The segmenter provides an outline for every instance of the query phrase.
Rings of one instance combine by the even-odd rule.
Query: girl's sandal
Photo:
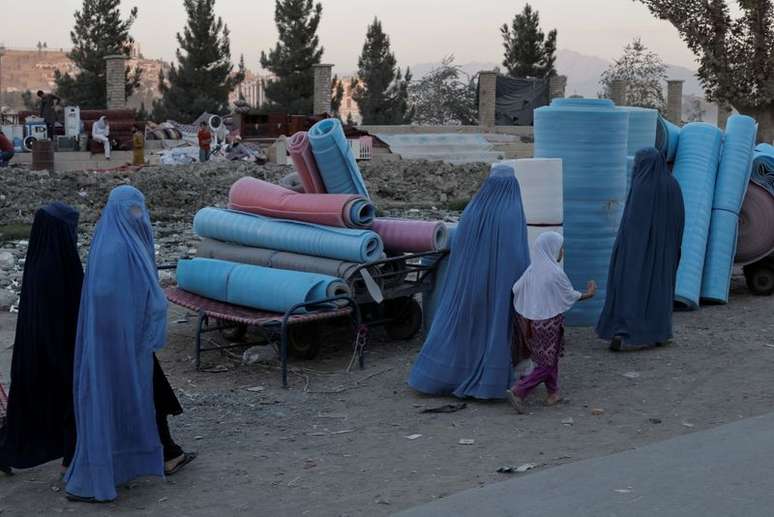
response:
[[[562,402],[562,398],[558,396],[554,397],[550,396],[543,402],[546,407],[550,407],[555,406],[561,403]]]
[[[519,398],[510,388],[506,392],[506,397],[512,406],[518,414],[526,414],[526,407],[523,399]]]

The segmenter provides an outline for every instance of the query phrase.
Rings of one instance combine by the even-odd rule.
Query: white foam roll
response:
[[[563,235],[563,226],[535,226],[527,225],[528,233],[528,240],[530,252],[530,257],[534,257],[534,249],[535,243],[539,235],[546,232],[552,231]]]
[[[522,200],[527,224],[548,225],[563,225],[563,205],[562,160],[550,158],[536,158],[534,159],[526,159],[508,160],[496,163],[513,167],[520,185]]]

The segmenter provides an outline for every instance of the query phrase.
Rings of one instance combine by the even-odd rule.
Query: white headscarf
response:
[[[531,263],[522,276],[513,286],[514,306],[516,312],[525,318],[532,320],[544,320],[552,318],[567,311],[580,299],[581,293],[575,290],[565,273],[558,263],[559,254],[563,244],[563,237],[555,232],[547,232],[538,236],[535,243],[534,255],[531,259]]]

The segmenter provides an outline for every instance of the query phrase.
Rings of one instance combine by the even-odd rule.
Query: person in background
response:
[[[632,182],[610,262],[605,304],[595,330],[601,339],[610,340],[610,350],[619,351],[624,347],[639,347],[665,344],[672,336],[673,303],[677,271],[680,260],[685,213],[681,188],[670,172],[662,154],[656,148],[646,148],[637,152],[632,173]]]
[[[144,149],[145,143],[145,137],[144,132],[139,126],[135,126],[133,136],[133,165],[137,166],[141,166],[145,165]]]
[[[239,136],[235,136],[232,144],[227,148],[226,153],[226,159],[233,161],[248,159],[252,159],[253,155],[247,147],[242,144],[242,138]]]
[[[126,184],[113,190],[99,220],[90,250],[80,307],[76,343],[73,393],[77,435],[77,444],[71,465],[65,477],[67,499],[79,502],[96,502],[111,501],[117,497],[116,487],[138,477],[172,475],[196,458],[195,454],[183,452],[172,440],[166,421],[168,414],[179,414],[182,410],[159,365],[154,353],[166,344],[167,301],[158,281],[152,228],[142,192]]]
[[[555,232],[547,232],[538,236],[535,243],[535,250],[531,265],[526,270],[513,287],[513,303],[520,333],[526,344],[535,367],[530,374],[522,378],[506,391],[506,396],[516,411],[521,415],[526,411],[525,399],[530,392],[541,383],[545,383],[548,393],[545,403],[549,407],[560,402],[558,380],[558,362],[564,348],[564,315],[576,302],[593,298],[596,293],[596,282],[588,281],[587,290],[583,294],[575,290],[559,263],[563,255],[563,237]]]
[[[110,134],[110,128],[106,116],[102,116],[92,125],[92,139],[104,145],[104,155],[107,160],[111,160],[111,146],[109,138]]]
[[[14,148],[12,144],[5,135],[4,133],[0,132],[0,167],[6,167],[14,156]]]
[[[199,162],[205,162],[209,161],[212,138],[212,135],[208,127],[206,122],[202,121],[197,134],[199,146]]]
[[[74,350],[83,272],[77,247],[78,211],[61,203],[53,203],[36,210],[26,257],[13,350],[11,370],[11,384],[5,425],[0,430],[0,470],[11,475],[11,468],[25,469],[34,467],[62,457],[63,468],[69,466],[75,449],[75,424],[72,399]]]
[[[55,124],[57,119],[56,106],[60,104],[61,100],[59,97],[51,93],[45,94],[42,90],[38,90],[37,95],[40,101],[40,117],[44,119],[47,127],[47,133],[48,139],[55,141]]]

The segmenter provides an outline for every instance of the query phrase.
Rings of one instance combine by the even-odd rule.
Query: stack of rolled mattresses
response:
[[[629,113],[629,121],[627,139],[626,189],[627,193],[630,188],[632,177],[634,158],[637,152],[642,149],[654,147],[656,145],[659,114],[657,110],[644,108],[624,106],[616,108]]]
[[[774,227],[771,223],[774,219],[774,146],[767,144],[760,144],[754,149],[751,171],[751,179],[740,214],[739,236],[735,260],[738,264],[745,265],[753,263],[766,257],[774,252]]]
[[[599,287],[598,297],[577,306],[567,313],[567,324],[574,326],[591,326],[596,324],[604,303],[609,263],[625,201],[627,160],[629,139],[629,111],[616,109],[612,101],[596,99],[555,99],[551,105],[535,110],[534,126],[535,136],[535,158],[561,158],[563,173],[563,221],[565,252],[565,270],[575,288],[583,288],[588,280],[595,280]]]
[[[681,128],[659,115],[657,119],[657,128],[655,144],[656,148],[662,152],[668,162],[671,163],[675,160],[679,143]]]

